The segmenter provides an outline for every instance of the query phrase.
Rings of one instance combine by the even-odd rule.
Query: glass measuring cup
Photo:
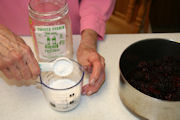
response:
[[[52,62],[48,63],[40,63],[41,72],[40,79],[40,84],[41,82],[43,92],[45,96],[51,107],[52,108],[55,110],[60,111],[67,111],[71,110],[76,107],[79,103],[80,102],[82,83],[84,75],[84,72],[81,65],[77,62],[71,59],[70,59],[63,57],[62,58],[58,58],[58,59]]]

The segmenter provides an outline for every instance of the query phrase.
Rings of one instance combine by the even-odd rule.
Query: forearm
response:
[[[105,29],[105,23],[106,21],[110,16],[113,10],[115,4],[115,0],[99,0],[95,1],[91,0],[82,0],[80,6],[80,14],[79,12],[81,19],[80,23],[81,25],[80,32],[84,31],[86,29],[91,29],[95,31],[98,35],[98,40],[100,40],[104,39]]]
[[[82,46],[95,49],[97,48],[97,36],[98,36],[96,32],[94,30],[88,29],[86,29],[82,31],[81,36],[81,41],[80,46]]]

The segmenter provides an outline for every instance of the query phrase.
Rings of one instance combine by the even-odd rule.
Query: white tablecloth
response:
[[[81,102],[79,106],[73,110],[68,112],[57,112],[51,109],[48,105],[44,97],[42,92],[38,87],[38,85],[28,85],[30,81],[26,82],[22,81],[8,80],[0,73],[0,120],[136,120],[137,118],[130,113],[123,105],[119,97],[118,86],[119,88],[119,59],[121,54],[126,47],[135,42],[142,39],[149,38],[163,38],[170,39],[175,41],[180,42],[180,33],[170,33],[168,34],[126,34],[106,35],[105,40],[98,43],[98,50],[100,54],[104,56],[106,63],[106,80],[99,92],[91,96],[82,96]],[[80,39],[80,35],[73,35],[74,45],[74,51],[76,52]],[[32,39],[31,37],[23,37],[27,44],[34,50]],[[27,84],[26,86],[22,84]],[[87,78],[84,79],[87,80]]]

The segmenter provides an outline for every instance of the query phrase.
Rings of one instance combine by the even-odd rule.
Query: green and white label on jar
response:
[[[39,53],[39,57],[42,59],[48,60],[52,60],[57,58],[61,56],[65,56],[66,52],[66,29],[64,24],[60,25],[48,26],[35,26],[35,35],[38,47]]]

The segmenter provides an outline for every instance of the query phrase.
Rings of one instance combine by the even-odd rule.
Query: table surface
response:
[[[104,41],[98,41],[98,50],[100,54],[104,56],[106,63],[106,80],[100,90],[95,94],[91,96],[82,96],[81,101],[79,106],[73,110],[68,112],[58,112],[51,109],[48,105],[40,88],[40,85],[36,84],[37,85],[31,85],[32,81],[20,81],[10,80],[6,79],[2,73],[0,73],[0,120],[59,120],[101,120],[139,120],[134,116],[125,108],[120,99],[119,94],[119,63],[119,59],[121,54],[126,47],[135,42],[143,39],[150,38],[164,38],[179,42],[180,42],[180,33],[169,33],[167,34],[122,34],[106,35]],[[80,35],[73,35],[74,49],[74,53],[76,53],[79,43],[80,39]],[[32,49],[34,53],[34,48],[32,38],[28,36],[22,37],[26,42]],[[88,79],[88,74],[85,78],[86,82]]]

